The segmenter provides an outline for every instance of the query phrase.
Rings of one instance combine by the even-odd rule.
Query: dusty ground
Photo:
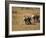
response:
[[[27,9],[23,8],[25,9],[14,7],[13,6],[12,15],[12,31],[17,31],[30,30],[39,30],[40,28],[40,23],[33,24],[29,25],[26,25],[24,21],[24,16],[31,16],[32,14],[36,15],[40,15],[40,9],[38,8],[33,8]]]

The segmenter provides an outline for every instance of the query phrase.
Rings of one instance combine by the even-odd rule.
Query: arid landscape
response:
[[[33,24],[35,23],[28,25],[26,25],[24,20],[24,16],[30,16],[31,18],[32,15],[36,15],[40,16],[40,8],[35,8],[23,7],[12,7],[12,31],[20,31],[33,30],[40,30],[40,23],[37,23]]]

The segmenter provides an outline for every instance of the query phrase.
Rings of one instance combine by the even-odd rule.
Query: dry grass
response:
[[[32,14],[36,15],[40,15],[40,9],[39,8],[35,9],[37,8],[34,8],[30,9],[32,8],[28,9],[23,9],[23,10],[20,8],[13,7],[13,8],[12,12],[13,10],[12,15],[12,31],[18,31],[31,30],[39,30],[40,28],[40,23],[32,24],[30,25],[26,25],[24,21],[24,16],[31,16]],[[16,10],[17,12],[18,13],[15,12]],[[33,9],[33,10],[32,11],[32,9]]]

